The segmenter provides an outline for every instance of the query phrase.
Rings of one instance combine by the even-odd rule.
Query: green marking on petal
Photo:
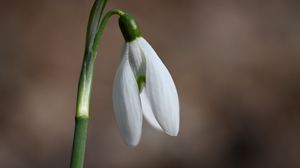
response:
[[[138,77],[137,80],[138,87],[139,91],[140,94],[141,92],[143,87],[146,81],[146,77],[143,75],[142,75]]]

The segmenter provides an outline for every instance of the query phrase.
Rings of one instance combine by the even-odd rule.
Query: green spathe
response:
[[[125,13],[126,14],[121,15],[119,19],[119,25],[124,38],[126,42],[130,42],[138,38],[139,37],[141,37],[141,34],[138,26],[134,19],[129,15]]]

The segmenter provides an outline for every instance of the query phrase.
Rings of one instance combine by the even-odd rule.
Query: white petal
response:
[[[121,62],[116,74],[114,81],[113,92],[113,104],[115,117],[122,136],[126,144],[130,146],[136,146],[139,142],[141,136],[142,126],[142,110],[139,95],[137,83],[133,73],[130,67],[128,59],[128,44],[126,44],[123,53]]]
[[[145,89],[143,89],[140,95],[142,107],[144,118],[148,121],[151,126],[157,129],[162,131],[162,129],[156,119],[153,113],[150,103],[146,94],[146,93]]]
[[[137,39],[131,42],[129,42],[130,47],[129,48],[128,55],[129,53],[129,62],[134,73],[136,77],[140,76],[141,75],[145,75],[146,61],[144,57],[143,58],[142,53],[140,49],[139,43],[140,43],[139,41],[143,39],[141,38],[137,38]]]
[[[146,59],[146,82],[145,89],[154,114],[159,124],[167,134],[174,136],[178,135],[179,127],[179,104],[177,91],[175,85],[171,76],[167,69],[155,52],[151,46],[150,46],[146,40],[142,39],[140,42],[140,46],[143,53]]]

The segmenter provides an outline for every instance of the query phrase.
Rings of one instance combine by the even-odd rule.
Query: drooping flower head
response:
[[[143,117],[155,128],[163,131],[169,135],[173,136],[177,136],[179,129],[179,104],[177,91],[172,78],[169,72],[154,50],[149,44],[141,35],[138,26],[131,16],[125,14],[119,17],[119,24],[126,42],[125,42],[121,56],[121,61],[115,76],[113,90],[113,103],[115,116],[121,133],[125,143],[131,146],[135,146],[138,144],[141,137]]]

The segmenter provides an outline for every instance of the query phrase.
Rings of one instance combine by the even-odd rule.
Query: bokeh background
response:
[[[172,74],[176,84],[180,98],[181,112],[181,129],[178,137],[171,137],[152,129],[145,121],[142,138],[139,147],[129,148],[123,143],[115,122],[112,109],[112,84],[115,72],[118,65],[121,47],[124,41],[119,30],[116,17],[111,19],[104,33],[96,64],[91,104],[90,123],[85,166],[89,168],[155,168],[173,167],[178,168],[230,168],[234,167],[251,168],[300,168],[300,1],[282,0],[219,0],[151,0],[146,1],[132,0],[110,0],[106,9],[119,8],[133,15],[139,23],[143,35],[156,50]],[[0,7],[0,147],[0,168],[68,168],[72,144],[77,85],[84,51],[85,35],[89,12],[94,0],[0,0]]]

